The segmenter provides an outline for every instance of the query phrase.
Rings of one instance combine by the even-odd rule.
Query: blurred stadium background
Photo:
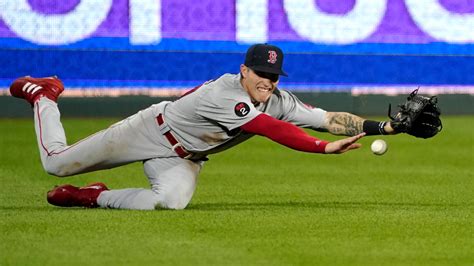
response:
[[[0,6],[0,117],[31,116],[29,111],[9,96],[8,86],[16,78],[23,75],[40,76],[59,75],[67,88],[60,106],[66,116],[124,116],[157,101],[176,97],[194,86],[227,72],[236,73],[249,45],[259,42],[266,42],[278,45],[286,52],[285,67],[290,76],[281,78],[280,88],[294,91],[308,103],[331,110],[344,110],[360,114],[385,115],[388,102],[397,103],[403,100],[403,95],[418,87],[423,94],[439,94],[444,114],[474,114],[474,0],[252,0],[204,0],[198,1],[168,0],[1,0]]]

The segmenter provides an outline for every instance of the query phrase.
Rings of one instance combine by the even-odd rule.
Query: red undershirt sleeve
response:
[[[309,135],[298,127],[288,122],[282,121],[265,114],[260,114],[253,119],[240,127],[244,132],[265,136],[278,143],[293,149],[306,152],[319,153],[325,153],[325,147],[329,143]]]

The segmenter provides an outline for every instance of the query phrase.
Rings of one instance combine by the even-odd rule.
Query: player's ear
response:
[[[243,78],[246,78],[248,74],[248,67],[243,64],[241,64],[240,67],[240,71]]]

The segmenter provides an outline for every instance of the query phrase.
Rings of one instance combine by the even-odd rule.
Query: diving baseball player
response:
[[[348,113],[327,112],[304,104],[289,92],[277,89],[280,75],[287,75],[282,69],[283,53],[277,46],[258,44],[249,48],[239,74],[227,74],[193,89],[175,101],[158,103],[72,145],[67,144],[57,105],[57,99],[64,89],[62,82],[56,77],[42,78],[22,77],[11,83],[10,92],[14,97],[23,98],[33,106],[35,128],[42,164],[49,174],[62,177],[115,167],[137,161],[143,161],[145,174],[150,182],[151,189],[136,188],[109,190],[104,183],[96,183],[83,187],[63,185],[54,188],[46,194],[49,204],[65,207],[79,206],[145,210],[157,208],[184,209],[190,201],[196,188],[198,175],[208,155],[220,152],[242,142],[255,135],[261,135],[290,148],[305,152],[329,154],[341,153],[361,147],[356,141],[366,134],[396,134],[390,122],[369,121]],[[353,136],[332,142],[328,142],[308,135],[300,127],[324,131],[339,135]]]

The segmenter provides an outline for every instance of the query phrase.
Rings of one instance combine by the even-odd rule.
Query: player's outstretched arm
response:
[[[365,133],[359,134],[355,136],[331,142],[321,140],[309,135],[299,128],[292,124],[287,122],[278,120],[265,114],[260,114],[252,120],[240,127],[244,132],[265,136],[276,142],[296,150],[317,153],[343,153],[350,150],[359,148],[362,145],[354,143],[366,134]]]
[[[358,135],[342,139],[328,143],[325,148],[325,153],[328,154],[340,154],[346,152],[350,150],[356,149],[361,147],[361,144],[355,142],[357,141],[364,136],[365,136],[365,133],[360,133]]]
[[[374,121],[370,121],[350,113],[344,112],[327,112],[325,121],[323,129],[334,135],[355,136],[361,133],[365,132],[371,135],[371,133],[378,133],[377,125],[373,125],[375,123],[380,123]],[[396,134],[396,133],[391,126],[390,122],[381,122],[380,121],[382,128],[380,134]],[[374,128],[372,129],[372,124]],[[369,128],[369,132],[367,132]]]

